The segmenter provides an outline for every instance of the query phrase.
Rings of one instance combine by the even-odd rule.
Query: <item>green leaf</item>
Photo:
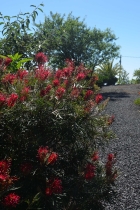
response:
[[[4,22],[0,22],[0,25],[4,24]]]
[[[0,59],[1,58],[5,59],[6,57],[7,56],[0,55]]]
[[[42,12],[44,11],[40,8],[37,9],[40,10]]]
[[[37,7],[34,5],[30,5],[30,7]]]

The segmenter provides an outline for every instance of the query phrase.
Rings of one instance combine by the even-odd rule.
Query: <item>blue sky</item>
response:
[[[31,4],[38,6],[40,3],[44,3],[43,11],[44,13],[39,12],[38,21],[43,22],[45,15],[49,15],[50,11],[54,12],[52,13],[68,14],[71,12],[76,17],[80,17],[82,21],[85,18],[85,23],[91,28],[95,27],[105,31],[106,27],[111,29],[118,39],[116,42],[117,45],[120,45],[121,49],[120,48],[120,53],[122,56],[122,65],[125,70],[129,73],[129,78],[132,79],[133,74],[134,70],[140,68],[140,8],[140,0],[43,0],[45,1],[37,0],[14,0],[10,1],[1,1],[0,12],[4,15],[10,15],[8,16],[16,15],[20,12],[25,12],[32,11]],[[116,59],[114,63],[118,62],[120,61]]]

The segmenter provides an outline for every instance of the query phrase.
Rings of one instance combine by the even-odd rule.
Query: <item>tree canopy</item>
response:
[[[54,68],[59,67],[63,67],[65,64],[65,60],[68,59],[74,60],[76,65],[78,65],[82,62],[83,63],[94,70],[96,66],[106,62],[111,59],[118,57],[119,53],[119,46],[115,42],[117,39],[110,29],[102,30],[95,28],[92,29],[87,26],[84,21],[85,20],[81,21],[79,17],[74,17],[71,12],[68,16],[57,14],[59,13],[54,14],[50,11],[50,16],[46,16],[44,22],[39,24],[35,24],[35,19],[38,14],[38,10],[43,10],[39,7],[35,7],[33,4],[34,9],[32,13],[28,13],[20,14],[14,17],[4,16],[1,14],[0,18],[2,19],[3,28],[2,32],[3,36],[0,40],[0,54],[6,55],[19,53],[23,55],[23,57],[33,57],[36,52],[42,51],[48,55],[50,63]],[[32,25],[34,29],[30,30],[31,20],[33,21]],[[40,6],[44,6],[41,3]]]
[[[133,74],[134,77],[136,77],[136,83],[140,83],[140,68],[136,70],[135,70]]]
[[[70,59],[74,60],[77,65],[82,62],[87,65],[93,69],[98,65],[111,59],[116,58],[119,54],[119,46],[117,46],[115,42],[117,39],[110,29],[106,29],[105,31],[95,28],[91,29],[84,23],[84,20],[80,21],[79,17],[74,17],[71,12],[67,17],[59,15],[58,13],[54,14],[51,12],[49,17],[45,17],[45,22],[37,25],[36,37],[40,40],[40,44],[41,48],[39,48],[50,56],[51,64],[59,66],[57,65],[63,66],[65,59]]]

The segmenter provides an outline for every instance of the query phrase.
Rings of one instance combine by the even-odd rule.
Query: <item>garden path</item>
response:
[[[105,207],[105,210],[140,210],[140,107],[134,104],[134,100],[139,97],[138,93],[140,92],[140,85],[119,85],[115,86],[105,86],[101,88],[101,92],[104,98],[110,97],[108,104],[104,112],[111,115],[115,115],[115,120],[111,126],[117,137],[109,142],[109,146],[107,147],[105,152],[109,153],[110,152],[117,152],[117,166],[119,170],[119,176],[116,183],[117,187],[116,192],[116,197],[112,200],[111,204],[107,204]]]

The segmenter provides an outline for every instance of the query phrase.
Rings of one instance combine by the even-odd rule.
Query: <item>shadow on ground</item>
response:
[[[123,98],[129,98],[130,96],[131,95],[125,92],[104,92],[106,93],[101,92],[102,95],[104,100],[108,98],[109,97],[111,101],[113,101]]]

